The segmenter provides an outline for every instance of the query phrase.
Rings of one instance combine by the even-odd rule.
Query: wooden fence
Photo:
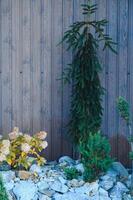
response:
[[[80,5],[85,0],[0,0],[0,132],[6,135],[15,126],[19,126],[22,131],[31,133],[45,129],[48,133],[48,138],[49,146],[47,149],[46,154],[49,159],[54,159],[64,154],[72,155],[72,146],[64,139],[65,127],[69,119],[70,95],[71,90],[70,86],[62,87],[62,82],[57,80],[61,75],[63,70],[70,61],[72,57],[71,53],[65,51],[65,45],[57,46],[63,35],[63,33],[73,21],[82,20]],[[132,109],[133,107],[133,55],[133,0],[94,0],[98,5],[98,11],[94,18],[100,19],[105,16],[110,22],[105,31],[112,36],[114,40],[118,42],[118,55],[113,55],[110,51],[103,52],[99,50],[99,56],[103,66],[103,74],[101,74],[101,78],[103,85],[106,89],[106,94],[103,100],[104,113],[102,130],[110,139],[112,146],[112,154],[127,165],[129,164],[128,155],[128,151],[129,147],[126,138],[128,134],[124,122],[119,118],[116,107],[116,99],[120,94],[128,99]]]

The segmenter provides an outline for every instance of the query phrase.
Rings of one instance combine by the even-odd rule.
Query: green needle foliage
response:
[[[93,181],[97,179],[102,173],[106,172],[111,165],[112,161],[113,161],[110,156],[110,146],[108,140],[104,137],[102,136],[100,132],[95,132],[97,133],[90,133],[87,141],[84,143],[81,142],[80,147],[80,151],[82,158],[82,162],[84,166],[85,170],[83,175],[84,175],[85,182],[86,181]]]
[[[66,176],[66,177],[68,180],[77,179],[79,175],[81,175],[79,171],[74,167],[66,167],[64,170],[64,172]]]
[[[0,200],[8,200],[8,196],[6,192],[5,188],[3,184],[2,177],[0,175]]]
[[[71,119],[69,125],[69,130],[68,132],[70,135],[74,144],[78,146],[80,140],[86,141],[90,132],[94,132],[98,130],[101,124],[103,111],[101,103],[103,94],[104,94],[104,90],[100,82],[99,73],[102,69],[97,55],[97,51],[99,47],[99,43],[103,41],[103,50],[107,48],[115,52],[113,45],[116,44],[112,40],[108,35],[104,33],[104,28],[108,23],[106,19],[100,20],[94,21],[96,20],[90,20],[90,15],[96,12],[97,8],[96,4],[92,5],[90,0],[89,0],[87,4],[82,4],[83,10],[83,15],[87,16],[88,20],[84,21],[76,22],[71,25],[68,31],[65,32],[62,42],[66,42],[68,46],[67,50],[72,50],[73,54],[73,58],[72,63],[68,65],[68,67],[64,70],[63,74],[63,78],[65,83],[72,83],[73,87],[73,92],[71,98]],[[95,31],[96,39],[90,31],[91,26]]]

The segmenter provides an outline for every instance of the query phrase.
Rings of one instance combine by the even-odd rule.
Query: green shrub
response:
[[[80,172],[74,167],[66,167],[64,170],[66,177],[68,180],[77,179],[80,174]]]
[[[0,175],[0,200],[8,200],[8,196],[6,192],[5,188],[3,184],[2,177]]]
[[[85,170],[84,175],[84,179],[87,181],[92,181],[98,178],[98,176],[102,173],[107,171],[110,166],[112,162],[112,160],[110,156],[110,146],[108,140],[104,137],[98,132],[99,133],[92,134],[91,132],[86,143],[82,143],[81,141],[80,147],[80,151],[82,159],[82,162],[84,166]]]
[[[108,23],[106,19],[95,20],[91,20],[90,16],[95,14],[97,10],[97,5],[92,3],[94,1],[89,0],[84,4],[82,6],[83,10],[83,14],[86,20],[74,22],[64,34],[63,40],[66,44],[68,50],[72,50],[74,55],[71,63],[68,64],[68,65],[62,73],[64,82],[70,84],[68,83],[72,83],[73,93],[71,97],[70,120],[68,124],[68,129],[69,139],[72,139],[74,146],[78,147],[81,139],[86,141],[90,132],[96,131],[100,128],[102,120],[103,110],[101,102],[102,102],[102,98],[104,93],[104,90],[101,84],[99,74],[102,70],[102,66],[99,60],[97,52],[99,48],[99,45],[102,41],[103,49],[108,48],[114,52],[115,52],[114,47],[114,43],[111,37],[104,32]],[[93,35],[90,28],[94,29],[94,33]]]

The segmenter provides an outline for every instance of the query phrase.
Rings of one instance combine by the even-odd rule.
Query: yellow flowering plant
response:
[[[47,134],[46,132],[42,131],[32,136],[19,132],[19,129],[15,127],[11,133],[9,133],[9,139],[7,140],[0,140],[0,162],[6,161],[12,168],[23,168],[27,170],[32,164],[33,162],[33,160],[39,165],[45,164],[46,161],[44,157],[41,156],[41,153],[48,145],[47,141],[45,141]]]

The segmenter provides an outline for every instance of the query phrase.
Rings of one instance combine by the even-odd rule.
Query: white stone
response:
[[[1,172],[3,180],[3,182],[6,182],[4,183],[9,182],[14,179],[15,179],[15,172],[10,170],[11,171],[3,171]]]
[[[79,187],[83,185],[84,183],[84,181],[82,180],[80,181],[76,179],[73,179],[69,181],[68,182],[67,184],[69,188],[74,187]]]
[[[113,198],[117,198],[121,199],[122,198],[122,194],[129,191],[126,186],[122,183],[121,182],[117,182],[117,183],[113,188],[110,193],[110,196],[113,200]]]
[[[16,195],[17,199],[18,200],[37,200],[38,196],[37,195],[37,188],[33,182],[31,181],[21,181],[20,183],[16,183],[15,187],[13,189],[13,193]]]
[[[128,173],[127,169],[119,162],[113,162],[111,168],[116,171],[119,176],[125,179],[127,179],[129,174]]]
[[[6,182],[4,185],[7,191],[13,190],[12,189],[14,186],[14,181],[12,179],[10,182]]]
[[[39,200],[51,200],[51,198],[45,195],[41,195],[39,198]]]
[[[87,195],[83,194],[76,193],[72,192],[68,192],[68,193],[62,195],[60,194],[55,194],[54,196],[54,200],[89,200]]]
[[[84,167],[82,163],[80,163],[75,166],[75,167],[79,172],[84,173]]]
[[[115,180],[114,178],[109,176],[110,175],[106,175],[100,178],[101,180],[99,184],[100,186],[106,190],[108,190],[112,188],[114,184]]]
[[[68,181],[61,176],[59,176],[58,179],[62,184],[66,184],[67,182]]]
[[[42,171],[42,168],[36,164],[33,164],[30,168],[30,170],[29,171],[33,173],[38,173],[39,175]]]
[[[97,195],[99,187],[99,185],[97,181],[95,182],[93,182],[89,184],[85,184],[87,187],[88,185],[88,191],[86,193],[89,197]]]
[[[66,193],[68,191],[68,187],[65,185],[60,183],[62,182],[59,181],[53,181],[55,182],[51,183],[50,188],[51,186],[51,189],[57,192],[64,193]]]
[[[75,163],[73,159],[68,156],[63,156],[59,159],[59,163],[65,163],[63,162],[70,164],[70,165]]]
[[[45,181],[41,180],[43,181],[40,181],[37,185],[39,192],[44,193],[45,190],[49,188],[49,184]]]
[[[133,200],[133,199],[130,194],[124,194],[123,196],[123,200]]]
[[[99,188],[99,200],[111,200],[108,195],[108,192],[102,188]]]

